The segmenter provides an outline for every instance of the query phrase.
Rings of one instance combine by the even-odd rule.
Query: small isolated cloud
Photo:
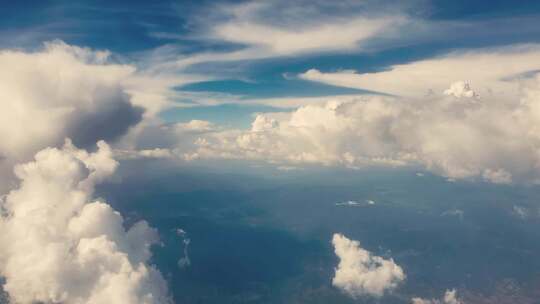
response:
[[[349,239],[343,235],[337,233],[333,235],[332,243],[336,254],[340,260],[338,266],[335,270],[335,275],[332,282],[334,286],[342,290],[349,295],[354,298],[362,296],[371,296],[378,297],[382,296],[385,292],[396,288],[399,283],[405,280],[405,275],[401,267],[396,264],[392,259],[385,259],[381,257],[372,255],[370,252],[360,247],[360,242]]]
[[[457,291],[454,289],[451,290],[447,290],[444,295],[445,296],[441,299],[432,299],[414,298],[411,300],[413,304],[464,304],[461,300],[457,298]]]
[[[453,210],[448,210],[443,212],[441,215],[442,216],[453,216],[457,217],[462,220],[464,218],[464,214],[465,214],[463,210],[459,209],[451,209]]]
[[[157,231],[149,227],[145,221],[136,222],[127,230],[121,214],[114,210],[107,203],[92,198],[95,185],[113,174],[118,164],[112,157],[112,151],[105,142],[99,142],[97,152],[91,153],[75,148],[68,140],[62,149],[47,148],[37,153],[33,161],[16,166],[15,171],[21,185],[9,193],[1,203],[0,232],[0,276],[5,278],[4,289],[14,303],[106,303],[117,304],[132,303],[155,304],[171,303],[166,283],[160,272],[148,263],[151,256],[150,246],[158,242]]]
[[[336,206],[368,206],[377,204],[372,200],[365,200],[364,202],[360,202],[353,200],[346,200],[348,201],[343,201],[335,203]]]
[[[529,215],[529,211],[524,207],[519,206],[515,205],[514,205],[512,209],[513,214],[521,219],[526,219]]]
[[[337,206],[357,206],[362,205],[358,202],[353,200],[347,200],[349,201],[338,202],[334,204]]]
[[[179,268],[182,269],[190,266],[191,265],[191,261],[189,255],[188,249],[190,242],[191,244],[191,239],[187,237],[187,233],[184,229],[178,228],[175,231],[177,236],[181,238],[182,239],[183,247],[183,256],[179,259],[177,263]]]

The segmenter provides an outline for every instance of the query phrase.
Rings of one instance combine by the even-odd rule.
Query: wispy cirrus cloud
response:
[[[431,91],[442,92],[447,88],[448,84],[460,80],[464,80],[471,84],[481,96],[488,98],[490,94],[516,95],[519,88],[519,79],[533,76],[535,71],[540,70],[540,46],[536,44],[518,45],[499,48],[494,48],[460,51],[453,52],[439,57],[395,65],[384,71],[367,73],[352,71],[322,72],[316,69],[311,69],[299,75],[301,79],[339,86],[370,90],[402,96],[421,96],[427,94]],[[533,71],[532,76],[526,73]]]

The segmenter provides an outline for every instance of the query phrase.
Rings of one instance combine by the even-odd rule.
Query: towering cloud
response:
[[[340,260],[333,279],[332,284],[341,289],[351,296],[356,297],[366,295],[380,297],[388,290],[395,288],[399,283],[405,279],[405,275],[401,267],[396,264],[392,259],[387,260],[381,257],[372,255],[370,252],[360,247],[360,242],[351,240],[340,234],[334,234],[332,241],[335,251]]]
[[[76,47],[58,41],[45,44],[44,49],[36,52],[25,52],[17,50],[0,50],[0,131],[0,162],[9,169],[15,162],[28,160],[32,155],[42,148],[61,144],[65,137],[73,138],[74,143],[82,147],[93,146],[99,140],[113,140],[126,133],[129,127],[139,122],[142,118],[143,109],[132,104],[124,86],[125,80],[134,73],[135,69],[131,66],[108,63],[108,53]]]
[[[94,186],[114,172],[117,166],[109,146],[102,141],[98,143],[98,152],[91,153],[75,148],[68,140],[62,149],[47,148],[37,153],[33,161],[16,166],[15,171],[21,185],[8,194],[1,204],[0,231],[0,274],[6,281],[4,288],[14,303],[111,303],[170,303],[166,283],[157,269],[147,263],[151,255],[150,246],[158,241],[158,233],[142,220],[125,230],[122,216],[103,201],[92,198]]]

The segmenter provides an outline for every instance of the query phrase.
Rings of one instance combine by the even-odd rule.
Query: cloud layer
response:
[[[210,131],[199,136],[195,143],[197,148],[184,154],[188,159],[207,158],[223,158],[263,160],[275,163],[305,163],[329,165],[341,165],[352,168],[375,165],[395,166],[418,165],[451,179],[478,178],[494,183],[505,184],[515,181],[538,182],[540,162],[540,78],[532,78],[522,82],[522,87],[518,96],[509,98],[505,95],[477,96],[473,88],[462,81],[451,84],[445,95],[442,91],[420,98],[397,98],[377,96],[368,96],[354,100],[342,101],[337,97],[323,105],[307,105],[290,112],[260,114],[254,120],[251,129],[246,131],[234,130]]]
[[[68,140],[62,149],[48,148],[37,153],[33,161],[16,166],[15,172],[20,181],[20,186],[10,192],[1,204],[2,215],[0,219],[0,275],[7,279],[4,287],[13,302],[20,303],[42,302],[47,303],[170,303],[166,283],[157,269],[147,263],[151,255],[150,246],[158,241],[158,233],[143,221],[136,223],[126,230],[122,216],[103,201],[92,199],[94,185],[115,172],[117,164],[108,145],[99,141],[97,152],[91,153],[75,148]]]
[[[392,259],[387,260],[381,257],[372,255],[370,252],[360,247],[360,242],[351,240],[340,234],[334,234],[332,241],[335,251],[340,260],[338,267],[336,268],[335,275],[332,281],[333,285],[341,289],[352,297],[357,297],[366,295],[380,297],[387,291],[397,287],[398,284],[405,279],[405,275],[401,267],[396,264]]]

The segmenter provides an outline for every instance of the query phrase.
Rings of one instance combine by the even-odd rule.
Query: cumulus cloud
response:
[[[457,292],[454,288],[453,290],[447,290],[444,295],[442,299],[431,299],[413,298],[412,300],[412,304],[464,304],[461,300],[457,298]]]
[[[151,255],[150,246],[158,241],[158,233],[142,220],[125,230],[123,217],[102,200],[92,198],[94,186],[112,174],[117,166],[109,146],[102,141],[98,143],[98,149],[94,154],[77,149],[68,140],[62,149],[47,148],[38,152],[33,161],[15,166],[15,173],[21,184],[6,196],[1,205],[2,214],[0,218],[0,275],[6,279],[4,288],[14,303],[149,303],[170,303],[166,283],[158,270],[147,263]]]
[[[108,53],[67,45],[62,42],[46,43],[43,50],[36,52],[26,52],[15,50],[4,50],[0,52],[0,99],[2,103],[0,114],[0,153],[5,157],[19,160],[32,155],[43,147],[60,143],[66,137],[73,138],[74,143],[83,146],[93,145],[99,140],[113,140],[124,134],[128,128],[141,120],[143,109],[132,104],[122,84],[134,71],[133,66],[113,64],[107,64]]]
[[[201,133],[195,142],[196,149],[185,153],[189,159],[206,158],[222,158],[262,160],[281,165],[307,163],[329,165],[339,165],[354,168],[376,165],[393,166],[420,165],[433,172],[452,179],[476,178],[494,183],[505,184],[517,181],[535,182],[539,180],[540,154],[540,76],[523,82],[519,96],[495,95],[476,99],[472,102],[456,97],[442,94],[413,98],[403,98],[372,96],[342,101],[337,96],[322,105],[307,105],[290,112],[261,114],[256,117],[250,130],[225,130]]]
[[[452,84],[451,84],[450,88],[446,89],[443,93],[446,95],[453,96],[459,98],[477,98],[478,94],[474,91],[471,89],[470,84],[464,81],[459,81]]]
[[[401,282],[405,279],[405,275],[401,267],[396,264],[392,259],[385,259],[381,257],[372,255],[370,252],[360,247],[360,242],[351,240],[340,234],[334,234],[332,241],[336,254],[340,260],[338,267],[335,270],[335,275],[332,281],[333,285],[344,291],[352,297],[357,297],[366,295],[378,297],[382,296],[385,292],[394,289]]]
[[[134,66],[109,63],[109,53],[105,51],[97,51],[68,45],[60,41],[46,43],[43,49],[33,52],[27,52],[19,50],[0,50],[0,105],[0,152],[2,168],[10,168],[14,163],[27,160],[41,148],[60,145],[65,137],[73,138],[74,143],[82,147],[91,147],[99,140],[113,141],[126,134],[130,127],[140,122],[144,111],[142,107],[133,104],[124,84],[135,71]],[[2,170],[2,175],[8,175]]]
[[[492,182],[498,184],[508,184],[512,182],[512,174],[511,174],[505,170],[500,168],[496,170],[488,169],[484,170],[484,171],[482,175],[484,179]]]
[[[132,145],[125,148],[114,148],[114,154],[119,159],[137,159],[146,158],[179,160],[190,159],[191,155],[185,155],[185,151],[191,151],[197,147],[195,143],[201,135],[207,135],[220,130],[210,122],[202,120],[192,120],[187,122],[171,123],[164,124],[160,123],[151,124],[147,124],[140,128],[137,133],[132,139]]]

